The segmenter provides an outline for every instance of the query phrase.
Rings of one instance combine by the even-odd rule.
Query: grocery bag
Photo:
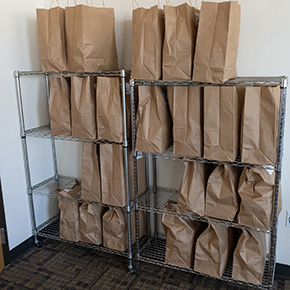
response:
[[[233,267],[232,278],[238,280],[256,284],[262,284],[262,279],[263,277],[266,259],[266,238],[265,233],[260,232],[250,231],[244,229],[239,239],[236,247],[234,251],[233,260]]]
[[[86,5],[78,5],[76,6],[66,7],[65,10],[67,50],[68,63],[69,71],[76,72],[94,72],[102,70],[118,70],[118,60],[115,36],[115,25],[114,8],[99,8]]]
[[[95,139],[97,135],[96,132],[96,122],[95,93],[93,85],[94,83],[94,78],[88,77],[82,77],[72,76],[71,81],[71,111],[72,131],[72,135],[74,138],[89,139]]]
[[[230,260],[233,254],[233,250],[235,246],[235,233],[234,228],[228,228],[222,225],[213,224],[209,223],[208,227],[203,231],[197,240],[196,245],[195,256],[194,269],[195,271],[219,278],[223,275]]]
[[[78,242],[80,238],[79,225],[79,206],[80,204],[78,200],[78,194],[81,190],[81,186],[77,183],[74,187],[70,189],[66,189],[57,193],[59,194],[58,200],[58,204],[60,211],[60,227],[59,238],[71,241]]]
[[[45,72],[60,72],[68,70],[67,61],[66,46],[65,23],[65,10],[60,7],[55,7],[50,9],[37,9],[37,23],[39,43],[42,71]]]
[[[231,1],[218,3],[212,2],[207,2],[203,1],[201,7],[194,59],[193,70],[193,81],[212,83],[222,83],[229,79],[237,77],[237,71],[236,66],[239,42],[240,20],[241,8],[237,1]]]
[[[99,160],[99,145],[92,143],[83,143],[82,148],[81,172],[82,188],[82,198],[87,201],[94,202],[102,202],[101,187],[100,167]]]
[[[161,79],[162,67],[162,54],[164,35],[164,11],[156,6],[154,6],[149,9],[141,8],[133,9],[133,49],[131,78],[135,79],[152,80],[157,80]]]
[[[225,161],[235,161],[239,152],[239,134],[241,109],[236,87],[232,86],[206,86],[204,89],[204,158]]]
[[[89,203],[83,202],[79,209],[80,221],[79,220],[80,237],[80,241],[84,242],[98,245],[102,243],[103,238],[102,229],[102,217],[104,213],[106,210],[106,208],[100,204],[94,203]]]
[[[241,136],[241,156],[242,162],[256,164],[265,164],[274,165],[276,162],[279,127],[280,111],[280,87],[263,87],[246,87],[244,107],[242,115]]]
[[[163,74],[163,80],[190,80],[192,77],[192,67],[197,31],[197,26],[195,13],[196,9],[185,3],[176,7],[170,6],[164,6],[165,18],[165,33],[163,51],[163,62],[162,66]]]
[[[139,151],[153,153],[162,153],[172,145],[172,123],[168,106],[166,101],[165,101],[163,93],[160,87],[156,86],[138,86],[139,96],[139,101],[137,114],[136,121],[136,151]]]
[[[66,78],[62,77],[52,77],[50,80],[50,85],[49,108],[50,122],[51,132],[51,136],[56,136],[61,135],[70,136],[72,133],[71,126],[71,122],[70,87],[68,83]]]
[[[206,195],[206,203],[205,216],[232,221],[233,221],[238,213],[240,200],[238,193],[238,185],[239,181],[240,169],[236,167],[225,164],[226,165],[220,165],[213,171],[209,177],[207,184]]]

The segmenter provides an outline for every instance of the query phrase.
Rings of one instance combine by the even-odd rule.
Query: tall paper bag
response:
[[[164,98],[161,88],[157,86],[139,86],[139,101],[137,114],[136,121],[136,151],[148,152],[153,153],[162,153],[172,145],[172,124],[169,109],[167,104]]]
[[[83,77],[72,76],[71,81],[71,111],[72,131],[72,135],[74,138],[89,139],[95,139],[97,135],[96,130],[96,123],[95,94],[93,86],[94,82],[94,78],[88,77],[81,78]]]
[[[152,80],[157,80],[161,79],[162,69],[162,52],[164,36],[164,11],[158,8],[158,6],[154,6],[149,9],[141,8],[133,9],[133,52],[132,67],[131,78],[135,79]]]
[[[163,63],[162,67],[163,71],[163,80],[190,80],[192,77],[192,67],[197,31],[197,26],[195,13],[196,9],[190,6],[186,3],[185,3],[176,7],[170,6],[164,6],[165,18],[165,33],[163,51]]]
[[[37,9],[37,22],[39,43],[41,62],[43,72],[60,72],[68,70],[67,61],[66,46],[65,23],[65,10],[60,7],[56,7],[49,9]]]
[[[265,233],[245,230],[243,230],[236,247],[234,252],[233,261],[233,267],[232,278],[238,280],[256,284],[262,284],[262,279],[263,277],[266,259],[266,238]]]
[[[102,203],[101,184],[100,170],[99,157],[99,145],[92,143],[83,143],[82,148],[81,172],[82,188],[82,198],[87,201]]]
[[[68,83],[66,78],[62,77],[51,77],[50,82],[49,110],[51,131],[51,136],[56,136],[61,135],[70,136],[72,133],[71,127],[70,92],[70,87]]]
[[[229,79],[237,77],[237,71],[236,66],[239,42],[240,20],[241,8],[237,1],[231,1],[219,3],[202,1],[197,37],[193,68],[193,81],[212,83],[222,83]]]
[[[78,6],[65,7],[67,50],[69,72],[94,72],[102,70],[118,70],[118,60],[115,36],[115,25],[114,8],[100,8],[83,5],[76,5]]]
[[[279,126],[280,112],[280,87],[263,87],[246,87],[244,106],[242,117],[241,136],[241,156],[242,162],[257,164],[266,164],[273,165],[276,163]]]

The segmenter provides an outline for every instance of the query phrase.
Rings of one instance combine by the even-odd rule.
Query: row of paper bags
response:
[[[263,168],[245,167],[241,172],[240,168],[228,165],[219,165],[212,172],[212,165],[195,162],[184,162],[185,166],[184,176],[179,189],[177,211],[182,214],[188,215],[193,214],[232,221],[237,217],[239,224],[263,230],[270,230],[272,225],[273,213],[272,215],[274,192],[275,194],[275,172],[267,170]],[[281,192],[279,189],[278,210],[278,215],[281,210]]]
[[[188,80],[192,79],[199,82],[220,83],[237,76],[236,64],[238,52],[240,21],[240,5],[235,1],[218,3],[210,2],[202,2],[199,20],[199,24],[196,15],[199,11],[185,3],[176,7],[170,6],[164,6],[164,11],[155,6],[149,9],[140,8],[133,10],[133,33],[134,37],[132,69],[132,78],[136,79],[155,80],[161,79],[166,80]]]
[[[242,162],[254,164],[267,164],[272,165],[276,163],[280,112],[280,88],[264,86],[260,87],[220,86],[183,86],[167,87],[167,100],[161,88],[156,86],[139,86],[139,101],[136,122],[137,129],[136,138],[136,151],[162,153],[173,144],[173,153],[182,156],[203,157],[207,159],[226,161],[235,161],[240,152]],[[173,126],[170,116],[171,111]]]
[[[103,144],[97,145],[93,143],[83,143],[82,150],[81,172],[82,190],[82,198],[86,201],[101,203],[112,206],[123,207],[127,204],[126,177],[126,173],[124,155],[124,149],[121,145]],[[137,160],[138,176],[138,189],[139,195],[143,194],[146,190],[146,179],[145,158],[140,158]],[[128,165],[130,201],[135,200],[134,173],[134,164],[131,147],[128,147]]]
[[[60,72],[64,71],[77,72],[93,72],[101,70],[118,70],[118,60],[115,36],[115,20],[113,8],[98,8],[86,5],[77,5],[64,8],[58,7],[47,9],[37,9],[37,21],[41,62],[43,72]]]
[[[72,76],[71,78],[59,77],[52,77],[50,83],[50,93],[49,110],[51,125],[51,136],[64,135],[76,138],[87,139],[104,139],[113,142],[122,142],[124,139],[124,128],[123,115],[122,98],[120,92],[120,81],[118,77],[82,77]],[[130,134],[130,101],[128,100],[127,116],[128,134]]]
[[[98,245],[103,244],[104,247],[120,251],[125,251],[128,247],[128,229],[127,214],[124,208],[110,207],[109,209],[98,203],[88,203],[79,201],[78,194],[81,190],[81,186],[78,185],[70,189],[59,192],[60,224],[60,230],[59,237],[66,240],[77,242],[79,241]],[[141,238],[146,232],[145,216],[143,212],[139,212],[139,232]],[[134,224],[135,226],[135,215],[134,211],[131,211],[131,221],[132,243],[136,240]]]
[[[266,238],[265,233],[245,230],[241,232],[233,228],[227,228],[223,225],[209,223],[208,226],[204,223],[172,215],[168,215],[162,214],[162,223],[166,236],[166,249],[165,262],[171,264],[182,267],[191,268],[194,263],[194,271],[196,271],[216,277],[221,277],[225,271],[228,264],[233,257],[233,265],[232,278],[250,283],[261,284],[265,266],[266,258]],[[166,205],[168,211],[175,211],[175,205],[171,203]]]

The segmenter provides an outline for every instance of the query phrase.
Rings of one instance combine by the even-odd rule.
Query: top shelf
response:
[[[131,79],[131,85],[148,86],[190,86],[190,85],[197,86],[279,86],[282,88],[287,88],[288,78],[289,77],[283,76],[279,77],[240,77],[233,79],[227,81],[222,84],[217,84],[197,82],[190,80],[172,80],[168,81],[162,80],[143,80]]]

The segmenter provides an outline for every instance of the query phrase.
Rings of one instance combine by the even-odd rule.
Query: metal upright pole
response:
[[[51,143],[52,153],[53,161],[54,173],[54,177],[55,181],[58,181],[59,179],[57,163],[56,151],[55,140],[55,139],[52,135],[51,137]],[[48,101],[48,105],[49,105],[50,87],[49,77],[46,73],[45,78],[46,96]]]
[[[149,177],[149,158],[150,157],[146,156],[146,187],[148,192],[150,186]],[[147,211],[146,213],[147,227],[147,235],[150,236],[151,236],[151,220],[150,215],[151,213]],[[147,198],[150,200],[150,197]]]
[[[31,219],[32,233],[34,237],[34,244],[39,247],[40,247],[40,243],[37,236],[36,223],[35,211],[34,206],[32,188],[30,172],[28,154],[26,135],[25,129],[24,116],[22,99],[19,70],[14,72],[14,73],[16,88],[17,97],[18,109],[19,116],[20,130],[21,139],[22,143],[23,153],[25,172],[27,188],[27,191],[29,202],[30,215]]]
[[[153,190],[153,203],[154,203],[153,207],[156,208],[157,208],[158,204],[157,189],[157,177],[156,160],[156,156],[153,156]],[[154,213],[154,236],[158,236],[157,216],[157,213]]]
[[[134,273],[133,261],[132,248],[132,243],[131,222],[131,213],[130,198],[129,177],[129,170],[128,151],[128,147],[127,126],[126,95],[126,74],[125,70],[121,70],[121,84],[122,92],[123,112],[123,116],[124,138],[124,145],[123,143],[124,150],[125,172],[126,177],[125,180],[126,187],[127,203],[127,208],[126,208],[128,224],[128,256],[129,264],[128,268],[131,273]]]

